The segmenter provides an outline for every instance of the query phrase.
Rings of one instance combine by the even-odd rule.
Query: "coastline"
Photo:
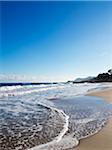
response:
[[[112,103],[112,88],[108,88],[103,90],[97,91],[92,92],[92,91],[85,95],[98,97],[102,98],[107,102]]]
[[[73,149],[74,150],[111,150],[112,148],[112,141],[111,143],[112,135],[112,119],[109,119],[108,123],[107,124],[101,131],[94,135],[85,139],[80,140],[80,142],[79,146]],[[108,88],[110,89],[100,90],[102,91],[91,92],[86,95],[90,96],[93,96],[102,98],[107,102],[112,103],[112,89]]]
[[[61,100],[61,98],[54,99],[51,97],[49,98],[52,98],[48,100],[54,100],[54,103],[53,101],[55,107],[51,106],[45,102],[45,104],[41,102],[32,104],[32,94],[31,96],[31,100],[28,94],[28,98],[26,94],[21,100],[22,104],[22,110],[21,108],[18,104],[19,100],[17,101],[16,97],[5,99],[1,99],[1,104],[5,107],[0,107],[6,109],[7,107],[5,106],[18,106],[19,109],[13,112],[12,111],[12,115],[16,112],[23,113],[25,108],[25,117],[27,111],[27,117],[28,115],[29,110],[26,109],[26,106],[31,109],[33,107],[34,115],[37,110],[37,105],[34,107],[37,103],[39,105],[53,111],[53,115],[49,114],[48,116],[44,115],[47,117],[45,128],[42,127],[42,121],[38,128],[31,128],[32,130],[31,131],[36,131],[35,129],[38,131],[41,131],[38,137],[39,140],[34,140],[33,142],[33,136],[30,138],[31,142],[29,141],[25,144],[29,143],[28,147],[31,143],[34,147],[27,149],[30,150],[41,150],[39,149],[46,150],[58,150],[62,149],[71,150],[111,150],[110,147],[112,147],[111,141],[112,137],[110,137],[112,132],[111,133],[112,127],[112,119],[108,121],[101,122],[105,124],[98,124],[94,122],[92,127],[91,129],[91,124],[88,124],[85,128],[85,129],[90,129],[87,134],[83,137],[83,126],[81,130],[81,128],[77,126],[77,116],[82,118],[83,118],[83,113],[85,111],[90,107],[90,109],[87,116],[86,116],[87,120],[86,122],[88,122],[88,115],[92,113],[91,112],[91,111],[96,109],[99,113],[99,109],[97,110],[97,103],[98,97],[99,97],[103,98],[101,102],[106,103],[103,101],[112,102],[112,89],[108,88],[101,87],[102,89],[100,90],[91,86],[91,88],[89,87],[85,88],[85,85],[81,86],[78,87],[80,91],[82,87],[82,91],[83,95],[69,98],[70,97],[65,97],[65,99]],[[53,140],[49,138],[54,134],[50,132],[52,128],[49,129],[47,125],[51,122],[52,123],[52,118],[56,119],[53,122],[61,124],[63,126],[58,126],[55,128],[53,128],[55,132],[56,137],[54,136]],[[73,132],[78,131],[82,131],[82,134],[81,134],[83,139],[78,140],[75,136],[68,136],[66,133],[67,129],[69,134],[70,133],[70,127],[72,131]],[[21,138],[25,135],[25,137],[30,137],[30,129],[29,131],[28,129],[28,136],[22,133],[23,134],[19,135],[20,141],[19,143],[25,141]],[[71,118],[72,120],[76,119],[76,124],[71,125],[73,126],[68,127]],[[13,141],[9,143],[9,150],[11,146],[11,150],[12,148],[13,142],[15,147],[16,146],[14,142],[15,137]],[[87,92],[86,96],[84,96],[84,90],[88,91],[89,90],[87,89],[92,89]],[[103,140],[102,138],[99,139],[95,136],[103,136]],[[71,85],[67,91],[67,95],[71,89]],[[13,105],[12,99],[15,100],[15,105]],[[75,91],[77,87],[73,86],[76,87],[72,89],[72,91]],[[37,95],[33,94],[33,98],[36,98]],[[60,116],[60,118],[55,117],[55,113],[56,111],[56,116]],[[52,95],[48,93],[48,98]],[[80,110],[82,109],[84,111],[78,111],[77,108]],[[74,117],[75,112],[77,113],[76,117]],[[66,119],[62,120],[60,119],[64,117]],[[27,104],[27,97],[28,99],[29,104]],[[55,122],[58,118],[60,120],[59,121]],[[46,93],[46,89],[42,90]],[[91,121],[91,116],[89,121],[90,123]],[[21,146],[20,149],[23,149],[22,145]],[[92,104],[92,98],[94,102]],[[9,107],[9,111],[12,109]],[[82,120],[82,124],[84,121],[86,120]],[[88,130],[85,130],[84,134],[86,132]],[[51,133],[51,135],[48,134],[48,132]],[[94,89],[96,89],[96,92],[93,90]],[[87,104],[89,106],[86,108]],[[95,129],[100,129],[98,130],[93,130]],[[102,115],[102,109],[100,112],[101,112]],[[49,126],[52,127],[52,124]],[[92,132],[92,131],[96,131],[97,132]],[[76,132],[77,135],[79,133],[77,132]],[[96,146],[100,146],[101,147],[96,147]],[[60,93],[60,89],[59,87],[59,91]],[[94,107],[94,103],[95,101],[95,105]],[[84,113],[85,116],[86,114],[87,113]],[[4,116],[1,118],[5,118]],[[30,119],[30,115],[28,118]],[[57,125],[59,124],[55,124],[55,126]],[[62,129],[61,131],[60,133],[60,129]],[[46,133],[46,135],[44,134],[42,133]],[[105,144],[101,146],[101,144]],[[0,145],[1,149],[2,145]],[[8,146],[6,149],[8,150]],[[66,136],[63,138],[61,137]],[[3,146],[5,149],[4,144]],[[28,92],[27,89],[26,92]],[[86,99],[86,104],[85,102]],[[83,104],[84,101],[84,106]],[[80,120],[79,123],[80,125]],[[107,135],[104,134],[106,133]],[[39,142],[40,139],[40,144]],[[35,145],[32,144],[34,143]],[[7,105],[6,104],[7,101]]]

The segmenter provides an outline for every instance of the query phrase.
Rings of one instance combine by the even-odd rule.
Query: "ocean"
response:
[[[4,86],[0,87],[0,150],[63,150],[71,148],[77,146],[79,142],[79,140],[90,136],[98,132],[107,122],[108,118],[112,116],[112,105],[107,103],[103,100],[99,98],[88,96],[83,96],[89,91],[95,91],[109,87],[112,88],[112,83],[98,83],[72,84],[68,84],[61,83],[57,84],[50,84],[30,85]]]

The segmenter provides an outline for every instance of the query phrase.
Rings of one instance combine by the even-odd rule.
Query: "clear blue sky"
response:
[[[0,67],[0,73],[8,75],[14,74],[19,75],[36,76],[39,82],[44,80],[53,81],[71,80],[77,77],[93,76],[99,74],[97,73],[106,71],[112,67],[112,2],[61,2],[0,2],[2,10],[1,13],[1,34]]]

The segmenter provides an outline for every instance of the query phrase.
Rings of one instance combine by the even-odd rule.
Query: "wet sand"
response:
[[[99,132],[93,136],[90,137],[86,139],[81,140],[79,145],[78,147],[73,149],[74,150],[112,150],[112,119],[110,119],[105,127]],[[103,98],[106,101],[112,103],[112,89],[105,89],[107,90],[103,90],[98,92],[92,92],[86,95],[92,96],[95,96]]]
[[[110,103],[112,103],[112,89],[104,89],[106,90],[102,90],[97,92],[90,92],[86,95],[90,96],[94,96],[103,98],[104,100]]]

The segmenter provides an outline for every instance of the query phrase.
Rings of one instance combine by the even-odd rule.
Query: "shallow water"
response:
[[[64,120],[64,116],[59,114],[57,114],[59,113],[48,108],[38,104],[32,105],[28,103],[24,102],[24,103],[18,100],[13,101],[9,100],[4,100],[6,101],[0,101],[0,150],[14,150],[15,148],[18,149],[25,149],[41,144],[46,143],[54,139],[60,132],[63,128]]]
[[[56,106],[60,109],[64,110],[64,111],[69,117],[69,133],[74,133],[74,136],[78,138],[76,139],[80,139],[92,134],[93,133],[97,131],[100,127],[104,126],[104,125],[108,118],[112,116],[112,105],[107,103],[104,101],[102,99],[88,96],[85,96],[81,97],[77,97],[68,99],[68,98],[56,100],[54,102]]]
[[[90,136],[96,133],[104,127],[108,119],[108,118],[112,116],[112,105],[109,104],[102,100],[103,99],[87,96],[78,96],[73,98],[52,99],[53,102],[55,107],[64,111],[69,117],[69,123],[68,130],[64,136],[63,137],[61,141],[57,143],[55,142],[50,143],[42,145],[43,146],[33,148],[32,150],[63,150],[77,146],[79,142],[79,140]]]
[[[31,87],[13,88],[9,90],[9,87],[1,90],[0,107],[0,150],[15,150],[13,149],[22,150],[32,148],[32,150],[60,150],[72,147],[77,145],[79,140],[83,138],[87,137],[99,131],[105,124],[108,118],[112,116],[112,105],[108,104],[104,101],[99,98],[92,97],[86,96],[75,96],[77,95],[81,95],[85,93],[90,89],[99,88],[102,85],[96,84],[92,84],[86,85],[88,84],[82,85],[67,85],[51,86]]]

